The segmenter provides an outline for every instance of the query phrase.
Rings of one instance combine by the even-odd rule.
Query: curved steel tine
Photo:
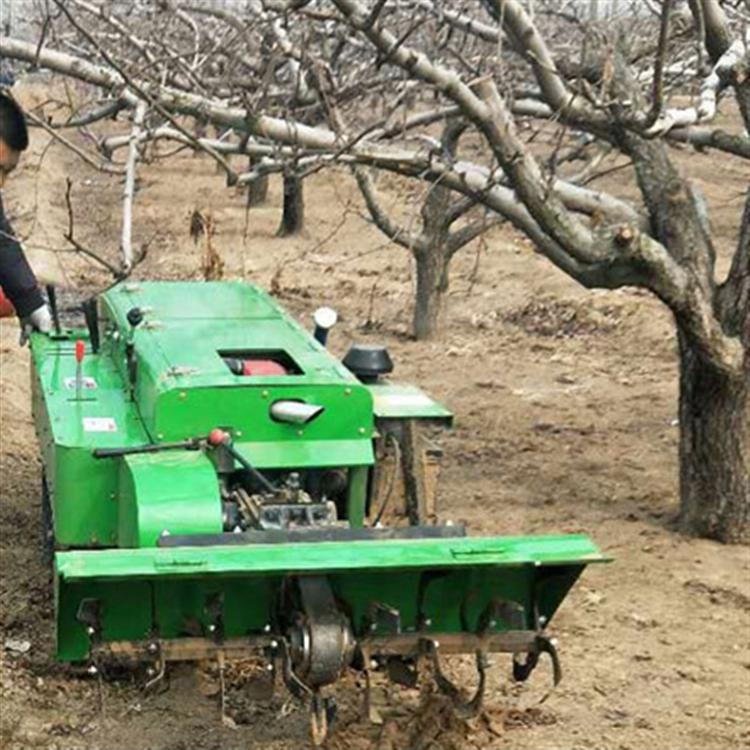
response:
[[[310,720],[311,738],[314,746],[319,747],[324,744],[328,734],[329,724],[329,707],[318,689],[312,689],[299,678],[294,671],[287,641],[281,638],[278,646],[282,659],[282,673],[284,681],[291,694],[298,699],[302,699],[306,696],[310,696]]]
[[[362,662],[364,666],[363,671],[365,682],[365,687],[362,706],[364,716],[372,723],[377,723],[377,718],[373,710],[372,701],[372,689],[371,664],[371,658],[368,650],[363,648],[361,650]]]
[[[436,684],[439,690],[451,700],[457,717],[463,719],[473,718],[481,710],[486,683],[486,671],[488,664],[485,652],[480,649],[475,652],[477,671],[479,678],[477,687],[473,696],[468,700],[464,700],[461,695],[461,691],[442,673],[438,651],[438,644],[432,640],[426,640],[427,650],[432,662]]]
[[[153,677],[144,684],[144,690],[148,690],[160,683],[164,679],[166,672],[166,661],[160,654],[158,661],[158,669]]]
[[[313,695],[313,691],[300,679],[294,671],[288,645],[285,639],[281,638],[278,643],[278,648],[280,652],[282,660],[282,674],[284,682],[291,694],[296,698],[301,699],[309,695]]]
[[[553,672],[553,686],[557,686],[562,678],[562,670],[554,639],[549,638],[545,636],[538,636],[539,648],[540,652],[548,654],[552,662]]]
[[[553,639],[543,635],[537,635],[535,645],[535,650],[530,652],[526,656],[526,661],[520,662],[515,656],[513,662],[513,676],[516,681],[525,681],[538,664],[540,654],[545,653],[549,655],[552,662],[553,674],[553,686],[557,686],[562,678],[562,670],[558,654]]]
[[[328,718],[328,708],[319,690],[316,690],[313,694],[311,699],[310,716],[311,737],[314,746],[319,747],[324,744],[328,734],[329,723]]]

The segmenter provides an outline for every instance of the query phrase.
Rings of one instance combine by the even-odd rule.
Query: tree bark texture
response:
[[[302,230],[304,223],[304,207],[303,184],[302,179],[294,173],[285,173],[283,177],[283,203],[282,220],[278,232],[278,237],[290,236]]]
[[[713,367],[694,351],[684,336],[680,335],[680,394],[679,409],[680,431],[679,460],[681,512],[680,523],[684,532],[727,542],[747,542],[750,538],[750,357],[745,368],[744,377],[732,378]]]
[[[445,319],[445,300],[449,286],[449,267],[451,256],[447,251],[445,245],[436,244],[428,246],[424,251],[414,253],[416,268],[416,293],[413,323],[414,336],[418,341],[432,338],[440,333]]]
[[[264,204],[267,199],[269,184],[269,176],[266,174],[250,182],[247,189],[247,206],[251,207]],[[261,159],[257,157],[251,157],[249,160],[249,170],[253,170],[257,166]]]
[[[419,341],[432,338],[441,332],[446,318],[445,302],[449,286],[449,267],[452,256],[459,248],[451,243],[451,220],[449,216],[452,203],[452,192],[441,185],[434,185],[428,193],[421,210],[422,230],[419,244],[413,250],[416,266],[416,293],[413,324],[414,337]],[[441,147],[451,158],[455,158],[459,140],[465,129],[465,123],[450,119],[443,128]]]

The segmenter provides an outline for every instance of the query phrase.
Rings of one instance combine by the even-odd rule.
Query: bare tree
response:
[[[432,338],[441,331],[445,322],[445,299],[449,289],[449,265],[456,253],[492,227],[503,221],[503,217],[495,213],[488,214],[483,211],[481,215],[462,222],[478,204],[473,198],[460,195],[436,181],[428,190],[420,211],[421,231],[413,231],[410,225],[399,224],[389,213],[380,200],[369,176],[363,168],[355,167],[355,175],[372,222],[393,242],[408,250],[414,258],[416,271],[416,289],[412,328],[415,338],[419,340]],[[447,120],[437,146],[447,158],[454,160],[460,136],[466,127],[465,120]]]
[[[145,101],[155,121],[137,137],[144,142],[166,138],[203,151],[223,167],[229,184],[248,184],[272,172],[283,173],[292,165],[300,176],[334,163],[389,171],[435,184],[430,201],[455,193],[514,225],[551,262],[587,288],[641,287],[656,295],[674,314],[680,353],[680,485],[683,529],[726,541],[740,541],[750,531],[750,192],[738,212],[738,240],[726,277],[716,279],[716,254],[705,200],[676,167],[671,148],[718,149],[745,166],[750,155],[750,90],[747,4],[707,0],[634,2],[601,23],[588,17],[588,4],[567,0],[486,0],[462,3],[431,0],[253,0],[241,15],[169,3],[147,11],[160,17],[141,24],[137,12],[126,22],[80,0],[54,1],[59,17],[42,25],[49,33],[35,45],[0,37],[0,53],[86,82],[107,93],[108,100],[87,105],[86,122]],[[591,182],[607,160],[609,169],[630,164],[638,201],[591,188]],[[447,118],[460,121],[479,149],[450,152],[435,145],[434,129]],[[722,98],[734,101],[745,128],[731,133],[712,125]],[[226,128],[226,139],[198,138],[190,128],[194,117]],[[226,160],[233,152],[256,159],[250,171],[238,175]],[[128,135],[123,144],[102,138],[102,149],[110,154],[133,140]]]

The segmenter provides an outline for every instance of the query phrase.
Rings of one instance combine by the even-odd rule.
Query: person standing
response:
[[[21,344],[25,343],[31,330],[49,332],[52,328],[52,318],[48,307],[43,297],[36,278],[25,256],[22,248],[5,215],[0,191],[0,288],[21,322]],[[28,147],[29,141],[26,120],[22,109],[9,94],[0,91],[0,189],[16,167],[23,151]],[[0,310],[4,306],[0,299]]]

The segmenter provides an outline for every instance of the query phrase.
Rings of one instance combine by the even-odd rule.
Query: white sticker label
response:
[[[82,420],[84,432],[106,432],[111,433],[117,431],[117,426],[114,419],[105,417],[84,417]]]
[[[81,381],[82,390],[94,390],[98,387],[94,378],[90,377],[83,377]],[[75,390],[77,386],[75,377],[67,377],[64,382],[67,389],[71,390]]]
[[[383,406],[398,407],[415,407],[430,406],[434,404],[430,398],[423,394],[389,394],[387,395],[378,395],[375,399],[376,403]]]

